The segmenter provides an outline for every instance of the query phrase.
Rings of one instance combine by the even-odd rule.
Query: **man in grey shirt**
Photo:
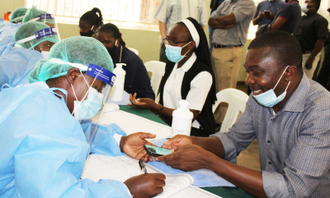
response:
[[[186,171],[204,168],[211,170],[234,184],[238,187],[255,196],[262,197],[329,197],[330,187],[330,93],[319,84],[307,78],[302,69],[302,53],[299,42],[289,33],[282,31],[273,31],[262,34],[252,41],[248,49],[244,66],[248,73],[246,84],[251,88],[252,92],[246,106],[246,110],[229,131],[225,133],[218,133],[211,137],[206,138],[182,136],[176,136],[165,143],[163,147],[175,150],[172,154],[157,158],[160,161],[164,161],[169,165]],[[255,171],[236,165],[236,159],[240,152],[245,149],[254,139],[258,139],[261,171]]]
[[[213,48],[211,56],[212,68],[214,73],[216,85],[216,93],[227,88],[236,88],[238,75],[242,60],[243,54],[243,46],[246,42],[249,25],[254,15],[256,7],[253,0],[225,0],[218,8],[217,10],[212,13],[208,23],[215,30],[213,34]],[[221,111],[215,111],[215,118],[218,123],[221,123],[225,111],[221,109]]]

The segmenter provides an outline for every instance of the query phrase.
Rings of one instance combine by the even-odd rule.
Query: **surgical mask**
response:
[[[100,110],[102,106],[103,102],[103,94],[98,92],[95,88],[89,86],[84,76],[83,77],[89,88],[88,93],[87,99],[83,100],[84,101],[79,101],[76,95],[73,85],[71,83],[71,86],[73,90],[74,95],[76,99],[74,102],[74,112],[73,110],[74,115],[77,120],[86,120],[90,119],[96,115]]]
[[[182,60],[190,50],[190,48],[182,57],[181,53],[182,49],[187,46],[187,45],[191,43],[191,41],[189,42],[185,45],[182,47],[167,45],[166,44],[165,54],[166,52],[166,57],[172,62],[176,63]]]
[[[118,48],[119,44],[118,46],[118,39],[116,39],[115,44],[115,46],[109,49],[107,48],[108,53],[113,57],[114,55],[115,57],[115,53]]]
[[[301,5],[301,10],[302,12],[306,13],[310,10],[307,8],[307,4],[305,3]]]
[[[48,59],[49,57],[49,51],[41,51],[41,55],[42,55],[44,59]]]
[[[92,30],[93,26],[91,28],[87,33],[81,32],[80,33],[81,36],[86,36],[90,37],[96,32]]]
[[[252,95],[256,100],[258,103],[266,107],[272,107],[279,103],[280,102],[284,99],[287,93],[287,89],[289,86],[291,82],[291,80],[288,84],[284,92],[278,96],[277,97],[274,91],[274,90],[278,84],[286,70],[288,66],[287,66],[280,77],[273,89],[271,89],[261,94],[257,95]]]

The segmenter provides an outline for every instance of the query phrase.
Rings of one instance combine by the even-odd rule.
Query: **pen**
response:
[[[144,162],[141,158],[138,162],[141,170],[144,171],[145,174],[147,174],[147,170]]]

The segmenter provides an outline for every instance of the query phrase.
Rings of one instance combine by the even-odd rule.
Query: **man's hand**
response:
[[[264,13],[264,17],[270,20],[273,20],[274,18],[274,14],[270,12],[271,13]]]
[[[180,146],[171,154],[159,157],[156,158],[157,161],[164,161],[166,164],[171,166],[171,167],[179,169],[185,171],[190,171],[199,169],[204,168],[208,168],[209,162],[208,164],[208,159],[214,158],[218,157],[214,154],[210,152],[205,150],[199,146],[192,144],[187,144],[183,146]]]
[[[265,18],[265,13],[263,12],[259,12],[258,16],[261,20],[261,18]]]
[[[143,146],[146,144],[152,144],[145,140],[145,138],[154,138],[157,136],[154,134],[139,132],[137,133],[134,133],[127,136],[122,136],[120,143],[120,147],[122,152],[124,152],[131,157],[137,159],[143,159],[145,162],[149,160],[149,161],[153,161],[153,158],[147,154],[147,153]]]
[[[150,174],[144,174],[130,178],[124,182],[127,187],[134,198],[147,198],[156,196],[158,194],[163,192],[163,188],[165,185],[165,175],[164,175],[160,173],[152,173]]]
[[[135,108],[148,109],[154,109],[152,108],[156,105],[158,105],[154,102],[155,101],[149,98],[142,98],[136,99],[136,95],[138,94],[134,93],[134,95],[130,94],[129,99],[131,103],[127,105],[131,106]]]
[[[305,63],[304,67],[309,70],[313,67],[312,66],[314,60],[309,58],[308,58]]]
[[[176,135],[176,136],[172,138],[165,142],[164,143],[162,147],[168,149],[175,149],[179,146],[182,146],[188,144],[192,144],[193,142],[192,138],[190,136],[182,135]]]

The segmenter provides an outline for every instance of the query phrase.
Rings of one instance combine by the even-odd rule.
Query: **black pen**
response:
[[[141,170],[144,171],[145,174],[147,174],[147,170],[144,162],[141,158],[138,162]]]

